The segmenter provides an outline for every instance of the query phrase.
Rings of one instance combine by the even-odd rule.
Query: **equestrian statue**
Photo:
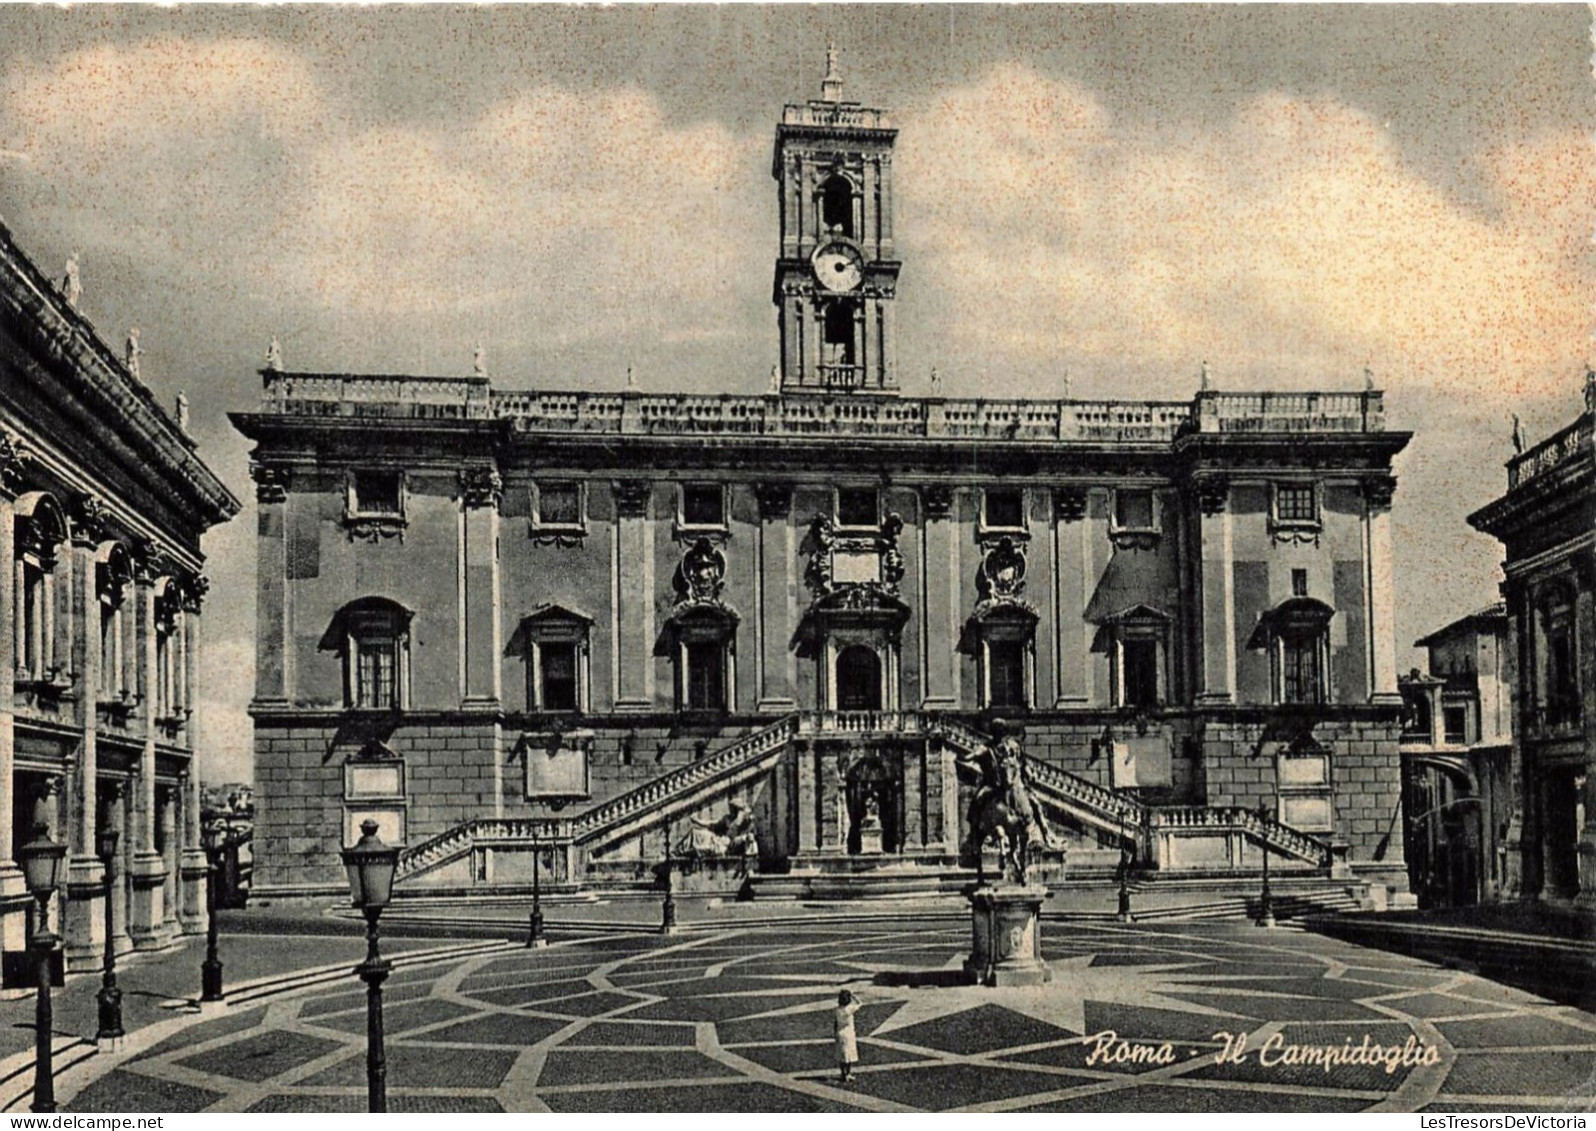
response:
[[[995,842],[1010,879],[1017,883],[1026,883],[1031,851],[1038,846],[1053,846],[1041,808],[1029,790],[1022,746],[1006,723],[996,720],[991,726],[992,741],[972,753],[958,755],[955,764],[962,781],[977,787],[966,817],[970,835],[963,848],[966,855],[974,855],[980,880],[983,847]]]

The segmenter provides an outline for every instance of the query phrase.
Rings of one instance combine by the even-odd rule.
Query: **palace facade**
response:
[[[1588,903],[1596,899],[1596,721],[1596,373],[1586,373],[1583,412],[1566,428],[1508,461],[1508,492],[1469,517],[1470,524],[1502,541],[1505,551],[1503,591],[1515,649],[1516,691],[1512,775],[1521,795],[1505,836],[1509,857],[1504,894]]]
[[[756,890],[809,895],[938,886],[958,875],[966,787],[953,766],[1000,717],[1023,729],[1033,787],[1076,863],[1116,859],[1127,844],[1147,870],[1242,880],[1268,850],[1284,873],[1338,880],[1378,899],[1406,892],[1391,568],[1392,459],[1410,437],[1386,429],[1380,392],[1199,393],[1165,401],[995,400],[902,395],[896,361],[893,130],[881,111],[843,101],[833,72],[817,100],[785,107],[775,135],[778,235],[773,282],[780,359],[765,395],[514,390],[487,379],[290,372],[269,360],[260,408],[232,418],[251,441],[259,511],[255,886],[258,893],[331,892],[341,883],[338,850],[368,816],[402,844],[401,892],[526,884],[536,852],[544,881],[580,888],[640,882],[694,820],[713,824],[736,799],[756,818]]]
[[[40,823],[69,848],[69,874],[50,914],[50,930],[64,934],[67,969],[99,968],[104,950],[104,871],[96,853],[96,833],[108,824],[120,833],[112,880],[116,949],[156,949],[202,926],[206,863],[200,837],[198,721],[200,621],[206,587],[199,539],[205,529],[234,515],[241,505],[197,457],[193,441],[79,311],[75,269],[59,288],[34,265],[0,224],[0,562],[0,609],[7,619],[0,637],[0,788],[0,937],[7,986],[31,980],[26,947],[38,907],[26,892],[16,854]]]

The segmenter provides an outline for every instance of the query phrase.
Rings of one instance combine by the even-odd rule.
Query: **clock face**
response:
[[[863,260],[858,250],[846,243],[830,243],[817,250],[811,261],[818,283],[827,290],[837,293],[851,291],[859,286],[863,278]]]

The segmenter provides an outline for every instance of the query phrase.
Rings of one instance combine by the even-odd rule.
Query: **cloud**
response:
[[[1488,395],[1528,373],[1545,378],[1580,356],[1589,332],[1592,271],[1586,228],[1596,196],[1589,140],[1572,132],[1492,154],[1487,165],[1498,205],[1490,214],[1467,207],[1415,172],[1385,130],[1367,116],[1332,100],[1266,94],[1240,104],[1229,120],[1206,132],[1116,125],[1089,92],[1010,65],[905,116],[898,187],[913,222],[900,225],[921,264],[914,281],[933,290],[930,306],[959,315],[945,319],[950,348],[974,364],[1030,366],[1066,355],[1085,368],[1111,375],[1130,359],[1191,374],[1204,357],[1239,383],[1351,383],[1367,357],[1386,373],[1411,370],[1414,379],[1462,393]]]

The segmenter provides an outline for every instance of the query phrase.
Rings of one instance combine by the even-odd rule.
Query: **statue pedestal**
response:
[[[966,975],[975,983],[993,986],[1019,986],[1038,985],[1051,980],[1051,971],[1041,957],[1039,917],[1042,903],[1050,894],[1045,886],[999,885],[982,885],[969,892],[972,912],[972,953],[963,966]]]

